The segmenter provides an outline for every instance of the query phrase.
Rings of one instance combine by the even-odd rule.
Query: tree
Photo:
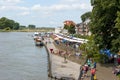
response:
[[[75,26],[74,25],[70,25],[68,28],[68,32],[71,34],[74,34],[75,32]]]
[[[19,23],[15,22],[13,25],[13,29],[16,30],[18,30],[20,27]]]
[[[75,23],[72,21],[67,20],[69,21],[64,21],[64,29],[69,30],[67,31],[71,34],[74,34],[75,32]]]
[[[119,29],[117,30],[120,31],[120,11],[118,11],[117,14],[116,22],[115,27]]]
[[[34,25],[28,25],[28,28],[31,29],[35,29],[37,27]]]
[[[6,18],[7,17],[2,17],[0,20],[1,29],[3,29],[9,27],[11,30],[13,27],[14,21]]]
[[[117,17],[115,21],[116,22],[115,27],[117,30],[118,28],[118,33],[116,32],[114,32],[116,37],[116,39],[115,37],[112,41],[112,44],[113,48],[111,49],[116,50],[117,53],[117,50],[120,50],[120,11],[117,12]],[[114,36],[114,34],[111,35]]]
[[[64,29],[67,29],[68,31],[69,26],[68,25],[64,25]]]
[[[91,12],[88,12],[84,13],[82,16],[81,14],[81,18],[82,22],[86,21],[86,20],[91,18]]]
[[[97,53],[99,53],[98,49],[98,45],[96,45],[94,39],[93,40],[94,36],[95,35],[90,35],[92,36],[88,36],[87,39],[88,40],[87,43],[81,44],[79,48],[81,49],[79,50],[85,51],[83,53],[87,55],[88,58],[94,58],[95,61],[100,62],[100,56],[98,55],[101,55]],[[101,57],[101,59],[102,59],[102,58]]]
[[[120,48],[120,30],[119,32],[120,26],[119,24],[120,20],[120,13],[118,11],[120,11],[120,1],[118,0],[94,0],[93,4],[92,2],[93,8],[91,16],[92,16],[91,21],[91,25],[90,29],[93,34],[95,35],[94,38],[96,44],[99,44],[99,49],[105,48],[110,49],[114,52],[118,52]],[[118,12],[118,16],[117,13]]]
[[[5,23],[7,19],[6,17],[2,17],[1,19],[0,17],[0,29],[4,29],[5,27]]]
[[[27,27],[22,25],[18,28],[21,30],[26,28]]]
[[[3,18],[0,18],[0,29],[4,29],[9,27],[11,29],[15,29],[15,30],[19,29],[19,23],[14,21],[14,20],[9,19],[5,17],[1,17]]]

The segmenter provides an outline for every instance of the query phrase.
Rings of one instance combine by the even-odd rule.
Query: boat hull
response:
[[[44,46],[44,44],[41,40],[41,42],[37,42],[36,40],[35,45],[38,46]]]

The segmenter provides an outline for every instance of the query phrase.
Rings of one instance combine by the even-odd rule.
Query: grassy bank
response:
[[[55,30],[51,29],[25,29],[21,30],[0,30],[0,32],[53,32]]]

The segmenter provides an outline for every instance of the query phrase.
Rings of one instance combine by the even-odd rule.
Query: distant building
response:
[[[84,22],[76,24],[76,28],[75,31],[76,29],[76,34],[87,35],[91,35],[91,33],[89,29],[88,23],[91,21],[89,19]]]
[[[63,28],[62,27],[59,27],[55,28],[55,33],[61,33]]]

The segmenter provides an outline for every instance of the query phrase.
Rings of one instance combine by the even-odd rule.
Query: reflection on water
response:
[[[48,80],[47,71],[47,53],[44,47],[36,47],[34,43],[34,41],[31,35],[34,33],[17,32],[2,32],[4,33],[0,33],[0,80]]]

